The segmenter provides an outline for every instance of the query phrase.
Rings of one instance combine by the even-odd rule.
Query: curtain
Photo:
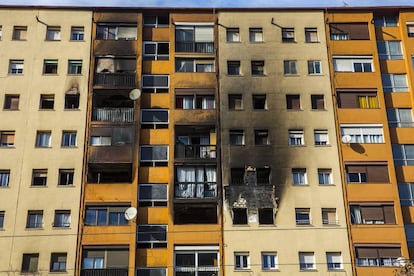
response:
[[[203,136],[205,137],[200,137],[200,157],[203,158],[209,158],[210,156],[210,147],[208,146],[201,146],[204,145],[208,145],[210,144],[210,140],[208,136]]]
[[[177,180],[179,183],[178,185],[177,196],[180,197],[184,198],[193,197],[195,188],[196,172],[195,168],[189,167],[178,167],[177,170]]]
[[[197,186],[196,197],[199,198],[203,198],[204,196],[204,168],[202,167],[200,167],[196,169],[197,171]]]
[[[360,224],[362,223],[362,219],[361,215],[360,208],[359,206],[351,206],[351,219],[352,223],[356,224]]]

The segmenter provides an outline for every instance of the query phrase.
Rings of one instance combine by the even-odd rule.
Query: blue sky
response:
[[[10,5],[51,6],[85,6],[108,7],[215,7],[219,8],[228,7],[239,7],[243,8],[256,7],[271,7],[275,8],[284,7],[342,7],[346,6],[353,7],[392,6],[410,6],[414,7],[414,0],[302,0],[298,1],[290,0],[203,0],[119,0],[102,0],[98,1],[86,0],[2,0],[0,5]]]

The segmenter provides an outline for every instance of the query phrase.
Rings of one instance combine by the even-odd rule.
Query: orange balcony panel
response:
[[[115,198],[121,202],[134,202],[136,199],[136,193],[134,196],[135,190],[134,185],[130,184],[87,184],[85,190],[85,202],[92,202],[96,203],[103,202],[112,202]]]
[[[397,176],[398,182],[414,182],[414,166],[396,166],[395,168]]]
[[[403,108],[410,108],[411,106],[411,102],[410,93],[400,92],[393,92],[389,93],[384,93],[385,100],[388,107]]]
[[[174,77],[171,77],[171,86],[177,88],[192,88],[196,87],[201,88],[215,88],[216,86],[216,73],[214,72],[212,73],[175,73]]]
[[[401,209],[402,209],[403,219],[405,224],[414,223],[414,206],[402,206]]]
[[[395,272],[396,267],[377,267],[379,266],[371,267],[365,267],[359,266],[357,267],[356,268],[357,273],[356,275],[360,276],[364,276],[383,275],[395,275],[394,270]]]
[[[392,143],[397,144],[414,144],[414,124],[413,122],[413,127],[409,128],[390,128],[390,132],[391,138]]]
[[[140,134],[140,143],[143,144],[154,144],[152,145],[161,144],[169,144],[169,133],[168,129],[141,129]]]
[[[166,74],[167,71],[167,74],[170,70],[171,62],[167,60],[160,61],[156,60],[158,61],[144,61],[143,64],[142,70],[143,70],[142,74]]]
[[[136,267],[166,267],[168,263],[168,259],[170,255],[168,254],[168,250],[167,248],[163,249],[160,248],[156,249],[137,249],[136,254],[136,261],[135,263]]]
[[[170,29],[168,28],[158,28],[144,27],[143,32],[143,41],[164,41],[168,42],[169,41],[169,37]]]
[[[385,110],[383,109],[369,109],[340,108],[338,111],[339,118],[339,122],[343,124],[347,123],[351,123],[355,124],[360,123],[380,123],[384,121],[385,119]],[[384,118],[382,121],[380,118]]]
[[[391,158],[391,154],[390,145],[382,143],[383,144],[357,144],[359,143],[343,144],[342,142],[342,147],[344,159],[348,161],[367,161],[378,160],[385,161]]]
[[[139,182],[142,183],[168,183],[169,181],[169,168],[167,167],[140,167],[139,170],[138,174]],[[171,157],[171,152],[170,155]]]
[[[383,183],[385,184],[359,184],[346,184],[347,186],[348,202],[372,201],[379,202],[383,201],[388,202],[394,201],[393,202],[399,201],[398,195],[396,193],[396,188],[391,184]]]
[[[351,225],[352,239],[354,244],[359,243],[395,243],[393,244],[405,243],[405,235],[403,226],[397,227],[397,225],[387,225],[383,224],[379,229],[378,225]]]
[[[405,62],[402,58],[401,60],[381,60],[380,62],[381,68],[381,72],[384,73],[392,73],[396,74],[401,73],[406,73]]]
[[[375,28],[376,36],[377,40],[401,40],[400,29],[399,27],[377,27]]]
[[[177,110],[174,112],[175,122],[178,123],[184,124],[189,123],[210,123],[214,124],[216,120],[216,110]]]
[[[143,207],[145,208],[138,208],[138,214],[137,216],[139,224],[168,224],[168,222],[169,212],[167,207],[165,208],[160,207],[154,208],[147,208]]]
[[[143,93],[141,97],[141,108],[169,108],[170,104],[170,97],[169,93]]]
[[[377,49],[377,47],[375,41],[371,40],[331,40],[330,43],[330,50],[332,55],[369,55],[373,53],[376,53]]]
[[[85,226],[83,232],[82,241],[83,245],[97,245],[116,244],[120,245],[125,244],[131,244],[131,233],[134,233],[134,229],[130,226]]]
[[[356,88],[354,87],[370,89],[371,88],[375,88],[381,85],[381,80],[378,74],[374,72],[361,73],[347,72],[334,72],[335,83],[337,83],[337,88]],[[379,68],[375,70],[379,72]]]
[[[171,239],[172,244],[221,244],[221,234],[220,236],[221,229],[219,224],[210,225],[202,224],[200,225],[175,225],[169,228],[169,236]]]

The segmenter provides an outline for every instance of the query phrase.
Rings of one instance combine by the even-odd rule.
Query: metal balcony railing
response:
[[[186,145],[180,144],[175,146],[175,158],[182,159],[216,159],[216,145]]]
[[[134,73],[95,73],[94,84],[95,85],[99,85],[107,87],[135,87],[136,85],[136,78]]]
[[[215,198],[217,195],[217,184],[212,182],[198,183],[187,183],[189,182],[181,183],[180,182],[175,184],[175,198],[178,199],[202,199]]]
[[[128,269],[126,268],[117,268],[115,269],[82,269],[81,272],[80,276],[128,276]]]
[[[101,108],[95,108],[93,114],[93,120],[96,121],[120,122],[134,122],[134,109],[132,108],[114,108],[105,107]]]
[[[185,41],[177,41],[176,44],[175,48],[176,52],[188,52],[207,53],[214,53],[214,42],[205,42]]]

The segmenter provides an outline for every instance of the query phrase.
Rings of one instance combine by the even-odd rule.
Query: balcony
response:
[[[217,194],[217,184],[215,183],[210,182],[200,183],[190,183],[186,182],[184,183],[176,183],[175,188],[175,198],[178,199],[203,199],[216,198]]]
[[[177,41],[176,43],[176,47],[175,51],[178,52],[188,52],[207,53],[214,53],[214,42],[205,42],[185,41]]]
[[[95,73],[94,80],[94,85],[96,86],[109,87],[129,87],[131,88],[136,87],[136,78],[135,73]]]
[[[82,269],[80,275],[83,276],[128,276],[128,269],[126,268],[117,268],[115,269]]]
[[[216,159],[216,145],[189,145],[179,144],[175,146],[175,158],[178,159],[196,159],[201,160],[212,159]]]
[[[95,108],[93,111],[93,121],[112,122],[134,122],[134,109],[132,108],[119,108],[103,107],[101,108]]]

